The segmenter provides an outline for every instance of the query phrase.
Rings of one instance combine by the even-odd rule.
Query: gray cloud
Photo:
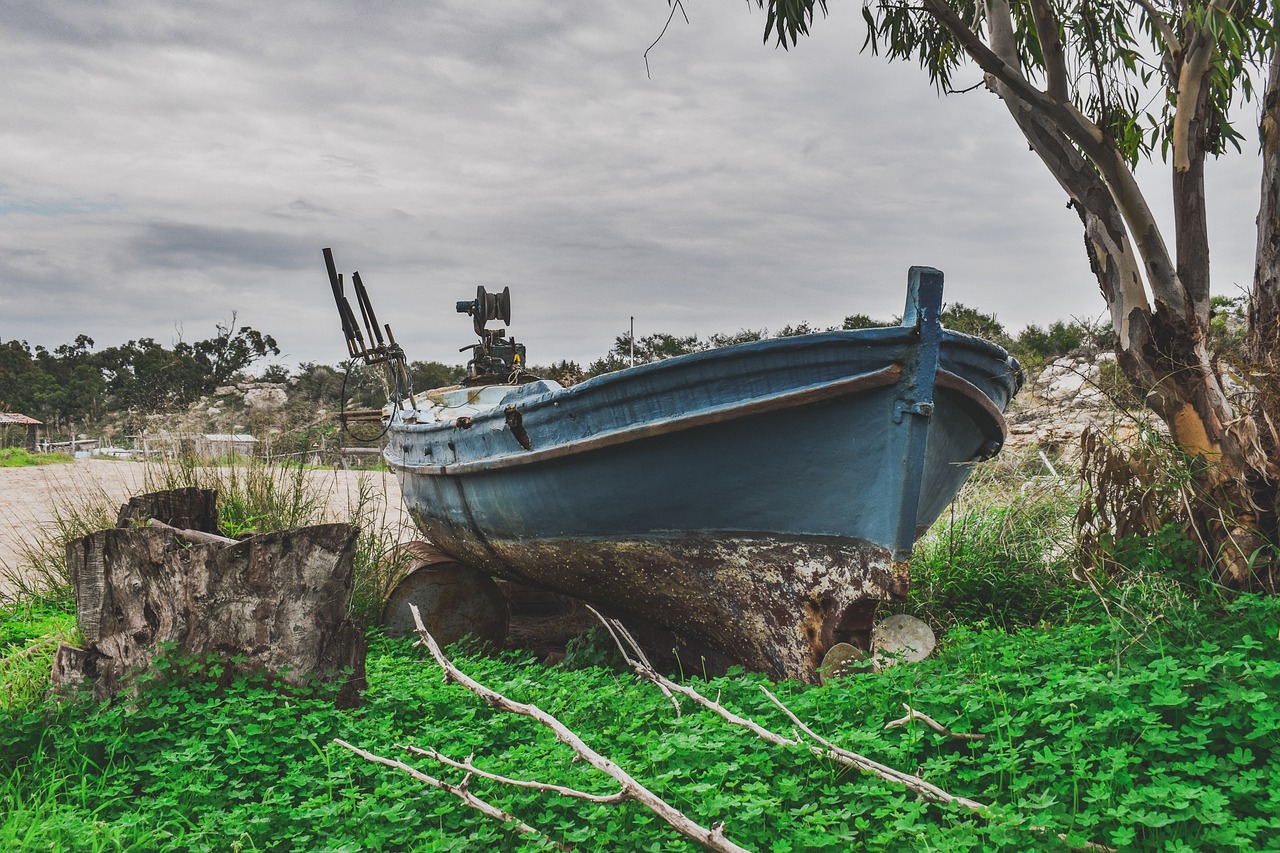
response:
[[[760,44],[764,18],[733,4],[694,4],[649,54],[650,80],[641,56],[667,19],[666,3],[433,2],[420,4],[315,2],[174,4],[139,1],[7,6],[0,18],[6,142],[0,149],[0,334],[55,346],[84,331],[104,346],[138,337],[202,336],[230,314],[276,336],[292,361],[336,361],[343,353],[319,252],[332,245],[343,270],[359,269],[413,357],[455,360],[470,333],[451,308],[478,285],[515,290],[515,331],[539,360],[598,356],[635,314],[638,330],[691,334],[810,321],[827,326],[856,311],[886,317],[900,311],[907,266],[929,262],[948,273],[948,297],[995,312],[1011,327],[1103,310],[1080,248],[1079,225],[1060,192],[1018,138],[999,101],[984,91],[939,99],[919,70],[856,54],[861,35],[857,5],[836,5],[807,42],[787,53]],[[1249,156],[1216,163],[1213,234],[1217,281],[1225,293],[1250,277],[1257,176]],[[1142,174],[1161,193],[1165,175],[1155,166]]]
[[[245,228],[212,227],[172,222],[149,223],[131,242],[131,251],[148,267],[261,270],[266,269],[297,269],[312,261],[314,246],[305,238]]]

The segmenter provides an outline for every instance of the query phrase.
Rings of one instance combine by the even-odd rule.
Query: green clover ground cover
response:
[[[681,718],[657,691],[629,675],[598,668],[571,671],[511,655],[491,659],[455,650],[459,665],[483,683],[556,714],[595,747],[705,826],[724,820],[729,838],[757,850],[1051,850],[1089,842],[1142,850],[1280,849],[1280,601],[1247,597],[1217,611],[1146,633],[1139,644],[1107,622],[1007,632],[969,627],[952,629],[935,658],[818,687],[779,685],[779,696],[819,732],[837,743],[993,806],[985,816],[919,802],[905,790],[793,749],[774,748],[688,704]],[[292,851],[549,849],[388,768],[370,764],[331,743],[336,736],[380,754],[398,757],[397,742],[433,748],[499,773],[610,793],[611,785],[530,720],[496,712],[456,685],[444,685],[435,663],[405,641],[374,638],[368,661],[369,689],[360,710],[336,712],[325,699],[286,695],[252,678],[221,688],[177,662],[133,704],[17,707],[0,716],[0,850],[271,850]],[[585,850],[689,850],[693,847],[639,806],[603,807],[473,779],[470,789],[556,839]],[[759,677],[739,674],[698,684],[704,693],[780,732],[791,728],[758,689]],[[917,724],[885,731],[883,724],[902,715],[904,702],[958,731],[986,734],[985,742],[956,742]],[[50,615],[9,612],[6,638],[30,639],[16,624]],[[423,759],[410,761],[428,773],[458,782],[461,776]]]

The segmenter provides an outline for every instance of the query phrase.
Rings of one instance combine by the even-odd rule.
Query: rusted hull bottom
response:
[[[617,611],[624,611],[666,627],[695,647],[706,647],[750,669],[775,677],[813,681],[824,652],[838,641],[865,647],[877,603],[906,595],[907,566],[893,563],[889,549],[870,543],[832,537],[778,538],[767,536],[693,534],[637,540],[481,540],[441,526],[415,512],[419,527],[444,551],[495,576],[548,588]]]

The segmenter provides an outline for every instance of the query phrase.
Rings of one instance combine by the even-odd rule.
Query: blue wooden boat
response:
[[[1006,434],[1003,411],[1022,383],[1018,363],[995,344],[940,328],[942,273],[913,266],[902,326],[763,340],[664,360],[599,376],[570,387],[518,375],[524,349],[475,321],[481,334],[471,384],[403,397],[388,409],[386,459],[400,480],[406,504],[421,531],[443,552],[492,576],[551,589],[657,623],[756,671],[811,680],[826,650],[842,641],[865,647],[877,603],[906,594],[911,546],[960,489],[975,463],[998,453]],[[459,303],[478,317],[503,318],[504,302],[481,291],[475,303]]]

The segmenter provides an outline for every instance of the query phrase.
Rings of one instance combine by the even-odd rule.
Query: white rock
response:
[[[1055,360],[1046,366],[1036,381],[1034,395],[1051,403],[1076,402],[1084,404],[1100,402],[1104,395],[1095,387],[1101,373],[1098,367],[1084,359],[1064,357]]]
[[[250,409],[261,410],[275,410],[283,407],[288,401],[287,394],[284,389],[276,386],[260,386],[251,388],[244,393],[244,402]]]

